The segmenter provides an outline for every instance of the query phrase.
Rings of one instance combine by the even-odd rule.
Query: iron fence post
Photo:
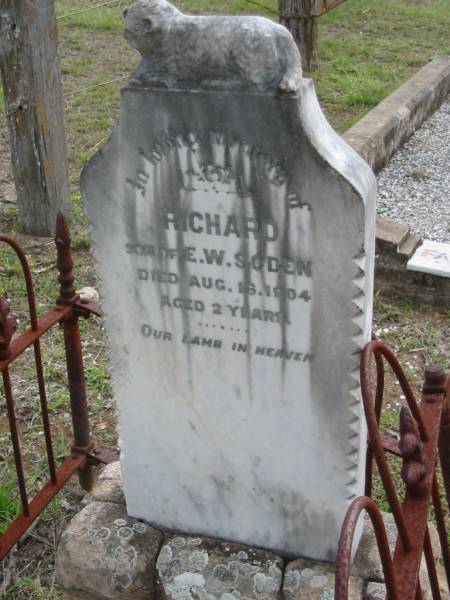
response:
[[[440,393],[444,394],[442,409],[440,432],[438,446],[440,462],[448,506],[450,506],[450,405],[450,378],[446,377],[444,370],[434,365],[429,365],[426,370],[426,376],[423,390],[424,394],[433,394]]]
[[[90,454],[94,448],[94,443],[91,437],[88,410],[79,325],[78,321],[79,317],[75,309],[68,318],[63,319],[62,323],[64,334],[69,389],[74,439],[72,450],[75,453]],[[78,298],[74,285],[73,262],[71,252],[71,243],[68,228],[64,216],[60,213],[57,218],[56,229],[57,266],[59,271],[60,295],[57,305],[74,305]],[[93,486],[93,463],[88,459],[83,467],[79,472],[80,485],[88,492]]]

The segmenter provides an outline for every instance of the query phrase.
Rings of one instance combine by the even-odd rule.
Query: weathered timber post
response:
[[[59,64],[56,19],[52,0],[2,0],[0,8],[0,65],[10,139],[11,156],[16,188],[20,227],[23,232],[36,235],[54,235],[57,212],[68,213],[70,206],[66,143],[64,123],[62,91]]]
[[[302,59],[302,66],[305,71],[315,70],[317,67],[317,54],[318,24],[320,4],[319,0],[278,0],[279,16],[280,23],[286,27],[291,33],[299,48]]]

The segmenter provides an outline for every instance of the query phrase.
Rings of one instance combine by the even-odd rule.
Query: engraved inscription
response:
[[[280,162],[263,150],[238,139],[228,139],[219,131],[212,131],[203,139],[193,133],[174,136],[165,135],[150,148],[139,148],[141,163],[125,179],[127,201],[134,204],[138,213],[147,215],[124,244],[144,304],[149,297],[156,298],[160,314],[152,314],[151,323],[142,323],[141,335],[150,341],[180,343],[188,346],[240,352],[259,357],[301,362],[310,362],[308,331],[312,295],[311,282],[313,263],[309,241],[311,206],[289,189],[289,179]],[[286,331],[294,325],[306,333],[304,338],[296,341],[298,347],[291,349]],[[278,336],[278,344],[264,345],[261,327],[273,327],[272,336]],[[218,335],[210,336],[214,329]]]

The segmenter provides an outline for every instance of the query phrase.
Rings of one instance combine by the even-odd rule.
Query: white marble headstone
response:
[[[366,438],[361,409],[358,366],[360,350],[370,338],[373,267],[375,182],[369,167],[331,130],[320,110],[311,81],[303,80],[297,93],[279,94],[276,89],[162,90],[147,83],[124,88],[120,122],[108,142],[83,169],[82,188],[92,232],[111,360],[114,391],[119,406],[121,457],[128,512],[169,530],[208,535],[265,547],[290,555],[334,560],[344,512],[351,500],[362,492]]]

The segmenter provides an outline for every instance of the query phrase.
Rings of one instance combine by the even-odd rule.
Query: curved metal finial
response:
[[[9,358],[11,354],[10,343],[17,326],[17,322],[14,316],[10,315],[10,303],[2,297],[0,297],[0,360],[4,360]]]
[[[75,290],[74,283],[75,279],[73,271],[73,262],[71,252],[71,243],[68,226],[65,217],[60,211],[57,216],[56,225],[56,232],[55,241],[57,252],[57,266],[59,273],[58,280],[60,284],[60,295],[56,304],[71,304],[78,298]]]
[[[11,247],[20,261],[26,285],[28,303],[31,326],[32,331],[36,331],[38,327],[36,305],[33,286],[33,282],[30,267],[28,261],[24,252],[20,245],[13,239],[5,235],[0,235],[0,242],[5,243]]]
[[[417,424],[408,407],[402,406],[400,413],[400,435],[399,446],[403,460],[403,465],[401,471],[401,476],[408,490],[415,496],[423,496],[427,491],[428,484],[426,474],[423,445]]]
[[[423,388],[423,392],[426,394],[439,393],[445,392],[446,380],[446,375],[444,370],[438,366],[434,364],[426,365],[425,372],[425,380]]]

